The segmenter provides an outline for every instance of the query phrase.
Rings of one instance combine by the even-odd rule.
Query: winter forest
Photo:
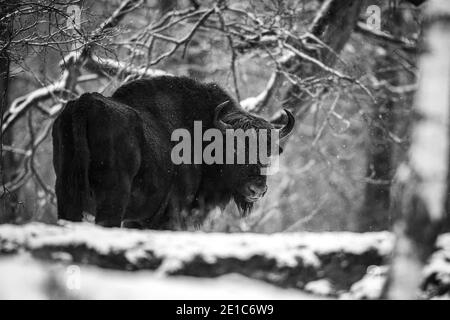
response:
[[[450,1],[440,0],[85,0],[0,0],[0,299],[450,299],[450,232],[450,122]],[[114,227],[99,223],[99,214],[84,208],[82,222],[62,214],[63,198],[58,190],[74,179],[65,168],[75,165],[78,149],[70,153],[66,144],[57,149],[65,163],[55,151],[57,131],[67,128],[56,122],[94,92],[112,101],[119,87],[139,79],[159,79],[183,76],[201,83],[217,83],[246,114],[254,115],[283,134],[292,123],[291,133],[280,141],[281,152],[278,172],[267,176],[266,187],[248,214],[243,215],[236,201],[202,211],[172,209],[178,216],[165,214],[164,221],[183,220],[182,227]],[[164,146],[171,144],[169,138],[156,138],[160,122],[155,121],[145,145],[159,156],[149,162],[163,165]],[[107,110],[121,106],[105,101],[106,111],[88,119],[87,129],[101,136],[103,125],[115,116]],[[126,146],[135,129],[121,119],[110,133],[125,132],[115,143]],[[90,137],[89,182],[94,186],[95,148]],[[136,99],[120,100],[128,107],[142,95],[159,102],[159,95],[151,96],[150,89],[131,94]],[[106,191],[105,197],[121,197],[120,184],[114,183],[113,194]],[[193,177],[175,181],[175,186],[196,184]],[[155,192],[166,198],[175,198],[175,194],[158,187]],[[214,123],[230,126],[219,114],[216,107]],[[176,85],[167,93],[173,102],[180,88]],[[72,201],[79,196],[69,190],[63,201]],[[116,153],[127,165],[137,159]],[[122,171],[116,161],[107,177]],[[203,104],[206,100],[192,93],[188,98]],[[112,149],[100,142],[99,155]],[[107,181],[98,178],[99,189],[106,190]],[[99,192],[95,191],[97,212],[101,209]],[[127,206],[136,205],[133,191]],[[163,102],[162,108],[170,108],[170,102]]]

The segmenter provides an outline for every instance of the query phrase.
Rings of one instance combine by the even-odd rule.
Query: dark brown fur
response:
[[[253,202],[248,202],[243,195],[249,183],[259,187],[265,186],[266,177],[259,175],[259,165],[221,165],[191,164],[173,165],[170,156],[174,142],[170,141],[171,133],[177,128],[185,128],[193,132],[193,121],[202,121],[203,131],[214,126],[215,108],[226,100],[232,101],[223,110],[222,119],[235,128],[273,129],[272,124],[243,110],[228,94],[215,84],[203,84],[189,78],[177,77],[160,77],[151,79],[134,81],[121,87],[109,99],[96,93],[82,95],[79,99],[69,102],[55,122],[53,130],[54,152],[54,164],[57,177],[56,190],[58,201],[58,213],[60,218],[76,221],[82,220],[82,211],[87,211],[96,215],[96,223],[106,226],[119,226],[123,221],[125,225],[157,229],[183,229],[194,211],[198,224],[205,218],[210,209],[217,206],[224,208],[232,198],[245,215],[251,210]]]

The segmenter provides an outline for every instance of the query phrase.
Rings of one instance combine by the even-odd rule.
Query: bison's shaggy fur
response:
[[[243,214],[247,214],[251,209],[255,200],[263,195],[266,189],[266,177],[260,174],[260,165],[202,164],[173,164],[170,156],[173,145],[171,134],[175,129],[184,128],[193,133],[194,121],[201,121],[203,130],[220,127],[221,123],[234,128],[274,129],[273,125],[265,120],[245,111],[223,90],[217,84],[202,84],[192,79],[181,77],[158,77],[151,79],[136,80],[122,86],[109,99],[97,93],[83,94],[79,99],[70,101],[56,120],[53,128],[54,164],[57,177],[56,190],[58,201],[58,213],[60,218],[77,221],[81,220],[83,210],[95,214],[97,223],[107,226],[118,226],[122,224],[157,229],[176,229],[185,228],[190,216],[198,217],[196,223],[201,223],[211,208],[218,206],[222,208],[233,198]],[[288,131],[292,130],[293,120],[290,114],[290,123]]]

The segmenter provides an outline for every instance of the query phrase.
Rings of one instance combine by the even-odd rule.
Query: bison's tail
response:
[[[90,191],[89,178],[89,171],[90,153],[88,144],[87,123],[88,105],[83,103],[83,96],[80,99],[80,105],[74,110],[72,118],[72,126],[74,141],[74,176],[74,186],[78,186],[79,189],[78,198],[84,209],[87,209]]]
[[[58,203],[58,218],[74,221],[81,221],[83,216],[83,210],[87,209],[88,198],[90,188],[88,175],[90,153],[89,150],[87,136],[87,110],[82,98],[75,102],[70,102],[55,123],[54,132],[54,164],[57,177],[56,186],[56,191]]]

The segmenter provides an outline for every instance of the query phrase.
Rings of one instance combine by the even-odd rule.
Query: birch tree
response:
[[[450,83],[450,36],[450,2],[443,0],[433,0],[428,3],[425,12],[425,22],[423,51],[419,65],[420,72],[419,81],[419,88],[415,96],[414,111],[414,121],[411,134],[411,144],[407,161],[400,166],[397,171],[396,184],[393,194],[392,213],[398,216],[395,228],[397,240],[386,290],[385,297],[392,299],[415,299],[420,285],[421,273],[422,268],[432,252],[437,236],[442,229],[446,216],[446,206],[448,194],[449,133]]]

